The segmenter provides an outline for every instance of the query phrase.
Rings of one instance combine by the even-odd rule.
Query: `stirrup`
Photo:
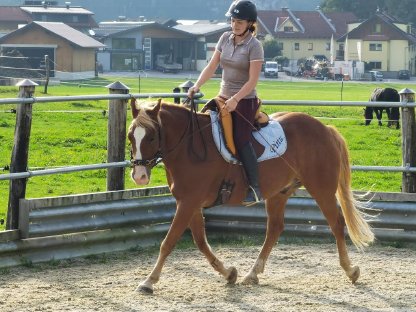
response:
[[[249,186],[249,187],[246,198],[243,200],[242,204],[245,206],[251,206],[255,204],[263,201],[259,188],[254,188],[250,185]],[[257,189],[257,191],[255,190]]]

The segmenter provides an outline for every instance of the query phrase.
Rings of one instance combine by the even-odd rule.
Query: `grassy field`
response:
[[[108,106],[107,101],[79,101],[42,104],[34,104],[29,161],[29,169],[63,166],[89,164],[106,162],[107,116],[102,113]],[[357,165],[372,165],[401,166],[401,131],[377,126],[374,122],[368,127],[364,127],[362,107],[310,107],[268,106],[263,109],[268,112],[281,111],[303,111],[320,119],[323,123],[334,125],[345,137],[349,146],[352,164]],[[259,82],[258,89],[259,96],[263,99],[320,100],[340,100],[342,87],[342,100],[347,101],[366,101],[376,86],[390,86],[400,90],[409,85],[384,83],[366,83],[344,82],[343,86],[338,82],[287,82],[267,80]],[[27,188],[27,198],[106,191],[106,170],[97,170],[85,172],[30,178]],[[106,85],[117,80],[121,81],[131,88],[131,93],[145,93],[170,92],[185,79],[140,78],[140,86],[138,78],[104,77],[98,79],[49,87],[47,96],[107,94]],[[401,177],[400,173],[353,172],[353,186],[354,190],[400,191]],[[0,110],[0,174],[9,172],[1,169],[9,165],[13,143],[15,115],[10,113],[11,105],[1,105]],[[8,199],[8,181],[0,181],[0,219],[5,219]],[[214,97],[219,89],[219,79],[212,79],[201,89],[207,99]],[[154,170],[150,186],[166,185],[163,167],[159,166]],[[0,98],[13,98],[17,96],[18,87],[0,87]],[[126,176],[126,188],[136,188],[129,178],[127,169]],[[38,87],[36,96],[42,96],[43,87]]]

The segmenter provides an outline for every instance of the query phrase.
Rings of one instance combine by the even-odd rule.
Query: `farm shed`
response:
[[[40,69],[43,67],[44,55],[48,55],[50,60],[51,76],[61,79],[69,80],[76,79],[82,79],[94,77],[95,73],[96,59],[96,49],[105,47],[104,45],[96,40],[63,23],[57,22],[33,22],[25,26],[0,38],[0,45],[1,53],[4,54],[11,50],[17,50],[24,56],[31,60],[31,65],[33,69]]]

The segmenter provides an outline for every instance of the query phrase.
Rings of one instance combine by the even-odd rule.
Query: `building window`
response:
[[[377,24],[374,24],[373,28],[373,32],[376,33],[381,33],[381,24],[379,23],[375,23]]]
[[[142,63],[143,57],[141,53],[113,53],[111,57],[111,69],[114,70],[125,71],[125,70],[129,71],[131,70],[135,71],[144,68]]]
[[[294,32],[293,29],[293,27],[291,26],[285,26],[284,28],[284,32]]]
[[[369,62],[367,67],[371,70],[373,69],[374,70],[381,70],[382,66],[382,62]]]
[[[308,50],[313,50],[313,43],[308,43]]]
[[[296,51],[300,50],[300,44],[298,43],[294,43],[294,50],[298,50]]]
[[[112,48],[115,49],[135,49],[136,47],[136,42],[135,38],[113,38],[112,41]]]
[[[369,46],[369,50],[372,51],[382,51],[382,44],[380,43],[370,43]]]

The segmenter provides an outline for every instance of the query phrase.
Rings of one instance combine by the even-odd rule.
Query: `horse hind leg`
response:
[[[195,211],[195,213],[190,223],[190,228],[192,233],[193,239],[195,243],[199,249],[205,256],[212,267],[223,276],[227,280],[228,284],[235,284],[238,275],[237,271],[235,267],[225,268],[224,264],[219,260],[213,252],[208,242],[206,237],[205,224],[204,218],[202,214],[202,210]]]
[[[279,194],[274,197],[270,198],[266,200],[267,224],[266,236],[261,250],[254,265],[251,268],[247,275],[243,278],[242,284],[258,284],[259,280],[257,275],[264,272],[265,265],[268,258],[272,250],[284,228],[284,210],[287,200],[290,195],[286,194]]]
[[[382,126],[382,114],[383,108],[374,108],[374,111],[378,120],[378,125],[381,126]]]
[[[348,253],[346,244],[344,231],[345,227],[345,221],[343,216],[337,206],[337,202],[335,194],[328,196],[319,198],[315,197],[315,199],[324,215],[325,216],[333,234],[336,240],[337,247],[338,251],[340,264],[341,266],[352,283],[356,282],[360,275],[360,270],[358,266],[352,266]]]

